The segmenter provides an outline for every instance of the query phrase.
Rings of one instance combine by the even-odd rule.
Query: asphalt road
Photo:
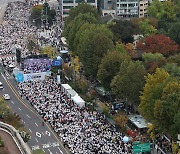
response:
[[[31,106],[25,98],[21,98],[18,93],[18,91],[16,87],[17,86],[16,81],[13,79],[14,78],[7,73],[3,74],[0,74],[0,80],[3,84],[4,89],[0,91],[1,96],[2,95],[6,93],[10,94],[11,99],[7,101],[10,108],[20,116],[23,124],[24,123],[26,130],[30,133],[31,137],[32,138],[28,141],[28,145],[30,146],[32,150],[41,149],[48,154],[65,154],[69,153],[67,149],[64,148],[60,140],[59,139],[47,123],[46,122],[44,126],[42,126],[42,122],[43,120],[41,118]]]
[[[25,0],[0,0],[0,24],[2,21],[2,19],[4,15],[4,13],[6,9],[6,7],[9,2],[13,2],[20,1],[25,2]]]

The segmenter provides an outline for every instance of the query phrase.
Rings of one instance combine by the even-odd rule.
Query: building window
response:
[[[85,1],[83,0],[77,0],[74,2],[79,3],[81,3]]]
[[[63,3],[73,3],[73,0],[63,0]]]
[[[87,3],[95,3],[95,0],[87,0]]]

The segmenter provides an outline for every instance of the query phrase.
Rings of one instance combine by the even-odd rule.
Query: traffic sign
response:
[[[150,152],[150,143],[146,143],[142,144],[139,144],[133,145],[133,154],[137,154],[143,152]]]

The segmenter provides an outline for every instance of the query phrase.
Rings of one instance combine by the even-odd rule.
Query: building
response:
[[[116,5],[116,13],[119,17],[120,16],[124,18],[127,18],[138,17],[139,13],[138,14],[139,10],[139,7],[138,9],[139,5],[139,0],[117,0]]]
[[[139,14],[139,18],[146,17],[147,15],[148,1],[149,0],[140,0],[139,3],[139,12],[138,10]]]
[[[102,16],[111,15],[116,15],[116,9],[115,11],[116,5],[116,0],[102,0],[101,3],[101,10]]]
[[[71,8],[76,7],[79,3],[86,2],[88,4],[95,6],[97,9],[97,0],[59,0],[60,6],[60,11],[63,18],[69,15],[69,12]]]

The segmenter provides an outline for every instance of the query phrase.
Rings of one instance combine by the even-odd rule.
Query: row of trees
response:
[[[170,21],[176,22],[178,17],[178,13],[173,20],[171,15],[167,19],[165,14],[161,18],[151,15],[151,18],[139,19],[133,19],[129,21],[114,21],[108,24],[101,24],[98,18],[97,11],[95,8],[85,4],[81,4],[74,8],[70,11],[70,15],[65,22],[65,26],[64,35],[67,39],[68,44],[72,54],[78,56],[83,66],[86,76],[92,76],[100,81],[105,88],[112,91],[118,98],[128,98],[129,101],[133,103],[139,104],[139,112],[157,128],[172,135],[174,140],[177,139],[177,135],[179,128],[179,122],[176,118],[180,118],[179,109],[179,92],[180,60],[179,47],[178,42],[175,38],[174,41],[169,37],[163,34],[159,34],[161,30],[159,26],[162,20],[168,19]],[[133,34],[142,34],[143,38],[138,42],[135,49],[133,42]],[[141,55],[142,61],[132,61],[133,57],[139,56],[139,52]],[[169,35],[173,31],[171,27],[168,31]],[[164,3],[163,5],[171,5],[168,3]],[[153,2],[151,8],[154,4],[157,1]]]

